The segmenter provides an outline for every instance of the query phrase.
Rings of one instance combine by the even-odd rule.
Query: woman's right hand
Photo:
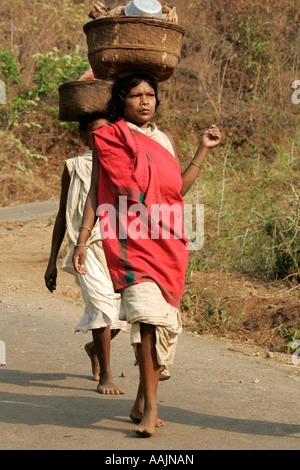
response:
[[[56,264],[55,262],[51,262],[49,261],[44,277],[46,287],[47,287],[50,292],[52,292],[57,289],[56,288],[57,271]]]
[[[85,263],[87,252],[87,248],[83,246],[77,246],[74,251],[72,261],[73,259],[73,265],[76,272],[81,275],[86,275],[87,271],[85,267]]]

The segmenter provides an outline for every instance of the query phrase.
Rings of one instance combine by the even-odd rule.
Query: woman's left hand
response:
[[[85,247],[80,246],[75,248],[73,256],[73,265],[76,272],[81,275],[86,275],[87,271],[84,265],[85,264],[86,256],[86,251],[87,251]]]
[[[215,125],[211,125],[204,133],[202,139],[202,143],[206,148],[210,149],[215,147],[219,145],[221,141],[221,132],[219,128]]]

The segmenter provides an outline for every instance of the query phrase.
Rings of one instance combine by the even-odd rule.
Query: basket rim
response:
[[[88,30],[101,24],[130,23],[141,23],[164,28],[168,29],[172,29],[177,31],[184,35],[185,31],[183,27],[170,21],[163,19],[148,17],[138,16],[134,16],[118,15],[116,16],[99,18],[88,22],[88,23],[84,24],[83,29],[86,34],[87,29]]]
[[[96,79],[94,80],[88,80],[74,81],[66,82],[62,84],[58,87],[59,91],[61,89],[72,87],[90,85],[96,86],[100,86],[106,88],[106,87],[109,88],[109,87],[112,83],[106,80]]]
[[[121,50],[128,51],[132,50],[132,45],[130,44],[113,45],[101,44],[100,46],[93,49],[91,47],[88,53],[88,57],[90,57],[94,55],[94,54],[98,52],[102,52],[106,50],[112,51],[116,51]],[[160,53],[164,53],[175,56],[178,60],[181,57],[175,52],[171,49],[159,48],[148,46],[138,46],[134,45],[135,51],[149,52]]]

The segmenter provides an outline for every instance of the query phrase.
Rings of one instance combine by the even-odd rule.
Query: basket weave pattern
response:
[[[151,73],[157,81],[164,81],[170,77],[180,61],[184,29],[173,23],[158,19],[141,17],[119,16],[117,17],[102,18],[90,22],[84,25],[84,31],[87,37],[88,51],[88,58],[96,78],[104,80],[114,80],[122,73],[134,70],[142,70]]]
[[[78,81],[65,83],[59,87],[59,119],[63,121],[76,121],[80,118],[87,115],[105,113],[106,104],[110,96],[110,88],[109,83],[96,80],[92,81]]]

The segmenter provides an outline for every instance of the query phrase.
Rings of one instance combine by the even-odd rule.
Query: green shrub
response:
[[[78,46],[75,51],[59,57],[59,52],[57,48],[53,48],[53,50],[45,54],[38,53],[34,55],[38,65],[36,66],[33,81],[36,86],[37,95],[57,95],[59,85],[63,84],[64,82],[76,80],[90,67],[87,60],[80,55]]]
[[[21,77],[19,71],[19,66],[12,53],[6,49],[3,49],[0,53],[0,57],[1,75],[6,79],[11,81],[11,83],[16,84],[20,84],[21,82]]]

